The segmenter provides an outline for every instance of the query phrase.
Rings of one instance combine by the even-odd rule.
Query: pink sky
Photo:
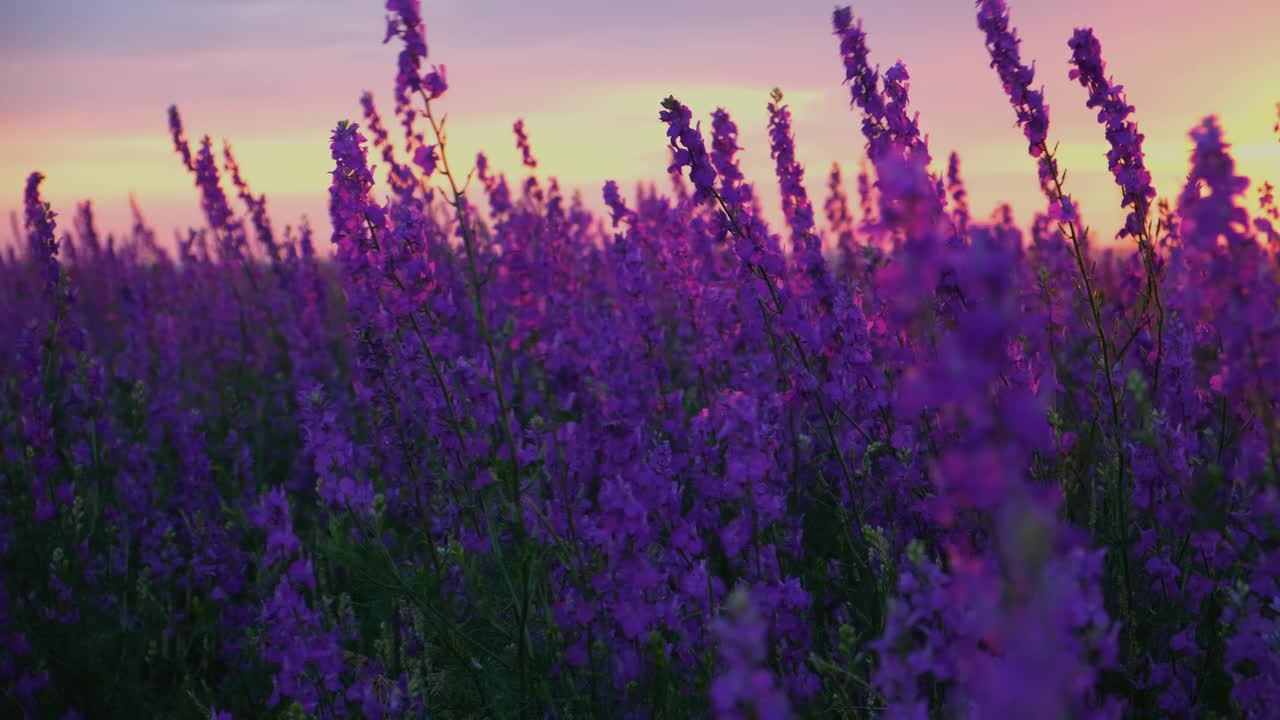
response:
[[[50,0],[37,4],[4,3],[0,20],[0,211],[19,209],[24,178],[36,168],[48,176],[44,191],[68,228],[75,202],[92,197],[105,230],[128,228],[127,195],[135,193],[150,220],[163,231],[203,223],[191,179],[171,151],[164,112],[171,102],[182,107],[189,137],[230,138],[252,188],[267,194],[277,226],[308,214],[319,228],[327,227],[328,134],[339,118],[358,119],[360,91],[370,90],[389,113],[395,48],[382,45],[382,2],[347,3],[336,0],[133,0],[128,4],[83,0]],[[741,128],[745,170],[772,206],[777,196],[765,131],[769,90],[781,86],[792,107],[799,159],[805,164],[810,195],[820,204],[830,163],[839,160],[851,177],[861,156],[860,117],[850,109],[826,1],[786,3],[656,0],[626,5],[588,0],[424,0],[432,62],[448,64],[451,87],[443,105],[450,115],[451,157],[461,164],[483,147],[498,170],[519,173],[510,123],[524,116],[540,169],[597,204],[602,182],[612,178],[628,189],[636,180],[665,177],[664,131],[657,119],[659,99],[673,93],[705,120],[716,106],[726,106]],[[1280,146],[1272,133],[1280,90],[1280,52],[1274,46],[1280,6],[1275,0],[1225,0],[1214,7],[1186,0],[1024,1],[1011,3],[1026,60],[1034,59],[1051,108],[1051,139],[1060,142],[1070,190],[1099,234],[1108,238],[1120,224],[1119,194],[1106,171],[1105,140],[1081,88],[1067,79],[1067,39],[1076,26],[1092,26],[1101,39],[1109,73],[1125,86],[1146,140],[1147,159],[1161,197],[1176,196],[1187,170],[1188,130],[1207,114],[1219,114],[1243,174],[1280,181]],[[868,32],[873,61],[886,66],[902,58],[912,74],[911,98],[936,159],[959,150],[975,214],[984,216],[1002,200],[1011,200],[1022,223],[1040,206],[1033,164],[987,57],[970,2],[963,0],[898,0],[853,7]]]

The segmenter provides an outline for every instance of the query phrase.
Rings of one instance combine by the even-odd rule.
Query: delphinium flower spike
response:
[[[828,195],[824,203],[824,210],[831,232],[836,236],[836,246],[840,255],[839,269],[836,274],[840,276],[849,276],[854,270],[858,260],[854,237],[854,221],[849,203],[849,199],[844,187],[843,173],[839,164],[833,162],[828,177]]]
[[[769,118],[770,151],[775,163],[781,193],[783,214],[791,229],[793,252],[804,248],[807,252],[810,238],[814,236],[814,212],[803,183],[804,177],[803,169],[795,157],[794,137],[791,130],[791,115],[788,106],[782,104],[783,96],[781,90],[775,88],[771,95],[771,101],[768,106]]]
[[[766,292],[757,296],[756,301],[767,318],[770,313],[782,317],[785,325],[782,336],[795,349],[799,365],[803,367],[802,386],[806,391],[814,391],[811,396],[821,414],[828,441],[835,450],[842,479],[851,491],[854,486],[853,473],[837,438],[833,409],[829,408],[821,390],[816,367],[805,345],[813,346],[811,334],[802,318],[803,314],[791,301],[788,286],[781,282],[786,273],[785,262],[761,222],[748,214],[745,225],[715,188],[716,173],[710,162],[698,127],[691,126],[691,111],[672,96],[663,101],[659,118],[668,125],[667,133],[675,160],[668,170],[674,173],[685,167],[690,167],[690,177],[695,186],[695,199],[714,198],[721,206],[736,238],[735,251],[742,262],[740,267],[763,283]],[[855,534],[864,542],[860,509],[855,504],[850,513],[857,519]],[[819,262],[815,266],[823,279],[827,278]]]
[[[1029,144],[1029,150],[1033,157],[1039,157],[1047,138],[1049,119],[1049,109],[1044,100],[1043,90],[1032,87],[1035,76],[1034,65],[1029,66],[1022,63],[1020,55],[1020,39],[1010,24],[1010,17],[1007,5],[1004,0],[978,0],[977,26],[986,34],[986,45],[991,58],[990,66],[995,69],[1015,110],[1018,124],[1022,129]]]
[[[398,69],[395,88],[397,98],[402,98],[422,88],[421,66],[428,54],[425,33],[425,26],[422,19],[419,0],[386,0],[386,10],[388,11],[386,33],[383,42],[387,43],[394,37],[400,37],[404,42],[398,57]]]
[[[330,216],[339,264],[350,278],[351,288],[364,288],[369,282],[377,282],[370,278],[372,256],[376,251],[377,234],[385,227],[385,212],[368,197],[375,181],[368,165],[364,145],[365,140],[357,124],[342,120],[332,134],[330,146],[335,165],[330,192]],[[369,293],[377,289],[372,287],[357,293],[355,297],[373,301]],[[360,306],[366,312],[372,312],[371,307]],[[363,320],[372,319],[366,315]]]
[[[714,184],[716,179],[716,172],[710,161],[700,130],[700,125],[692,125],[692,114],[689,108],[671,96],[662,101],[663,110],[659,114],[660,119],[668,125],[667,133],[673,153],[673,160],[668,172],[676,173],[685,167],[689,167],[689,178],[695,188],[694,200],[701,202],[715,196]]]
[[[513,132],[516,138],[517,147],[521,154],[522,164],[529,169],[536,169],[538,165],[537,161],[532,154],[529,139],[525,130],[524,119],[519,119],[513,125]]]
[[[1130,333],[1130,339],[1122,340],[1117,354],[1122,356],[1144,326],[1149,311],[1154,310],[1155,349],[1154,353],[1153,388],[1159,388],[1165,317],[1160,292],[1161,259],[1157,256],[1148,225],[1149,213],[1156,194],[1150,173],[1145,166],[1142,144],[1145,137],[1129,117],[1135,111],[1123,95],[1123,86],[1114,84],[1105,75],[1105,64],[1101,56],[1101,45],[1091,29],[1077,29],[1068,43],[1072,51],[1070,78],[1076,80],[1089,91],[1088,107],[1098,109],[1098,121],[1106,126],[1105,133],[1110,146],[1107,156],[1109,168],[1122,191],[1122,207],[1131,209],[1118,237],[1132,236],[1137,240],[1146,276],[1146,282]]]
[[[189,171],[194,172],[195,170],[189,144],[185,136],[180,114],[176,105],[171,105],[168,111],[170,131],[175,149],[182,158],[184,165]]]
[[[282,259],[279,247],[275,239],[268,212],[265,194],[254,195],[241,174],[239,165],[235,158],[229,141],[224,141],[224,166],[229,174],[239,196],[247,208],[259,242],[266,251],[273,266],[278,268]]]
[[[958,153],[952,152],[949,157],[947,176],[947,191],[952,204],[951,213],[953,223],[956,227],[958,237],[963,238],[967,236],[970,219],[970,213],[965,186],[960,174],[960,162]]]
[[[1021,41],[1011,24],[1008,6],[1004,0],[978,0],[977,24],[985,35],[985,42],[991,59],[990,66],[995,69],[1026,138],[1030,155],[1038,160],[1038,169],[1042,187],[1050,199],[1056,218],[1066,223],[1077,220],[1074,203],[1054,187],[1059,175],[1056,159],[1048,149],[1049,107],[1045,101],[1043,90],[1032,87],[1035,77],[1034,67],[1023,64],[1020,54]]]
[[[863,113],[863,134],[868,144],[868,154],[874,163],[897,147],[899,152],[923,156],[926,166],[928,162],[927,142],[920,136],[917,118],[908,114],[909,96],[909,75],[904,64],[900,60],[883,74],[883,91],[880,86],[881,77],[878,68],[870,66],[866,35],[859,20],[855,23],[851,8],[847,6],[835,10],[832,19],[834,33],[839,39],[839,49],[845,69],[845,81],[850,87],[851,104],[858,107]]]
[[[371,134],[375,146],[381,149],[382,157],[388,168],[388,180],[393,191],[407,203],[420,185],[411,168],[407,167],[397,159],[394,144],[391,140],[375,105],[373,95],[368,92],[361,94],[360,100],[367,128]]]
[[[1110,147],[1107,155],[1109,168],[1123,191],[1123,207],[1131,208],[1119,236],[1145,236],[1148,210],[1156,194],[1149,171],[1145,167],[1142,145],[1144,137],[1130,117],[1135,108],[1127,102],[1121,85],[1115,85],[1105,75],[1105,64],[1101,56],[1101,45],[1091,29],[1077,29],[1069,42],[1072,52],[1070,78],[1077,81],[1090,92],[1086,106],[1098,109],[1098,121],[1106,125],[1106,134]]]
[[[611,213],[612,224],[616,228],[622,220],[632,216],[632,211],[627,208],[625,201],[621,196],[616,181],[610,180],[604,184],[602,192],[604,201],[609,208]]]
[[[477,154],[474,175],[489,201],[473,205],[466,172],[450,170],[440,99],[448,90],[444,67],[430,65],[419,1],[383,0],[396,58],[396,142],[366,96],[361,127],[342,122],[331,137],[333,267],[312,246],[310,225],[273,225],[283,272],[262,276],[263,257],[226,262],[227,247],[266,233],[268,212],[225,150],[189,145],[175,109],[167,132],[206,214],[168,250],[136,212],[132,233],[100,236],[85,203],[70,234],[58,229],[33,176],[24,199],[28,221],[0,262],[0,402],[0,688],[0,716],[77,718],[104,696],[138,716],[388,718],[565,714],[758,718],[826,714],[844,717],[1266,717],[1276,705],[1280,408],[1274,191],[1263,187],[1250,218],[1243,179],[1216,121],[1196,127],[1189,188],[1131,233],[1161,249],[1156,277],[1172,311],[1163,354],[1138,253],[1090,252],[1048,135],[1048,107],[1001,0],[977,1],[978,24],[1050,203],[1024,245],[1008,203],[988,217],[970,215],[956,159],[932,169],[902,63],[872,66],[862,30],[847,7],[831,17],[866,145],[857,240],[840,173],[832,168],[824,231],[815,229],[788,108],[774,98],[766,137],[782,191],[785,222],[772,230],[740,166],[742,137],[723,109],[710,115],[707,138],[674,98],[662,106],[676,194],[643,183],[633,196],[605,178],[593,204],[553,177],[535,177],[524,125],[516,128],[523,194]],[[1100,97],[1122,188],[1132,192],[1136,129],[1125,99],[1107,77]],[[1079,81],[1105,74],[1084,41]],[[822,235],[837,236],[844,263],[823,260]],[[375,185],[372,148],[390,171],[387,191]]]
[[[728,205],[733,207],[741,203],[750,203],[753,194],[751,186],[746,184],[737,157],[741,149],[738,143],[738,128],[726,110],[718,107],[712,114],[712,147],[710,155],[712,164],[720,181],[720,194]]]
[[[40,195],[39,187],[46,177],[37,171],[28,176],[24,197],[25,223],[31,255],[40,265],[45,278],[45,292],[52,296],[59,286],[62,268],[58,260],[59,242],[55,234],[55,214]]]

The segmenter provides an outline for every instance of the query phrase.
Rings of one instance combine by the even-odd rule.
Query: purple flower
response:
[[[267,208],[266,195],[254,195],[241,175],[239,166],[234,156],[229,142],[224,142],[224,167],[229,173],[239,196],[248,210],[258,241],[266,251],[274,266],[279,266],[281,259],[280,249],[276,242]]]
[[[1213,251],[1221,237],[1231,244],[1243,242],[1248,228],[1246,211],[1236,204],[1236,198],[1246,190],[1250,179],[1235,174],[1235,164],[1216,117],[1210,116],[1190,132],[1194,144],[1191,173],[1179,201],[1179,210],[1181,217],[1181,234],[1184,241],[1204,251]]]
[[[610,180],[603,185],[603,197],[604,201],[611,211],[611,217],[612,223],[615,228],[618,226],[622,219],[630,217],[632,213],[627,207],[625,201],[621,196],[616,181]]]
[[[1148,207],[1156,195],[1149,172],[1145,167],[1142,146],[1144,135],[1139,132],[1136,124],[1128,119],[1135,109],[1126,102],[1122,86],[1113,84],[1105,75],[1105,64],[1101,56],[1101,46],[1091,29],[1077,29],[1069,42],[1074,67],[1069,74],[1070,79],[1076,80],[1089,91],[1087,106],[1098,109],[1098,121],[1104,124],[1110,148],[1107,155],[1109,168],[1123,191],[1122,207],[1132,207],[1119,237],[1145,235]]]
[[[170,130],[175,149],[183,159],[184,166],[190,171],[194,172],[195,170],[189,145],[185,137],[180,114],[176,105],[171,105],[168,111]]]
[[[720,179],[721,185],[720,193],[725,202],[731,206],[750,201],[752,194],[751,187],[744,182],[744,177],[739,167],[737,155],[742,149],[738,144],[738,127],[723,108],[719,108],[712,113],[712,139],[711,162]]]
[[[713,716],[719,720],[746,720],[750,718],[767,718],[781,720],[792,716],[789,701],[773,675],[764,665],[767,653],[768,626],[747,593],[739,589],[728,599],[727,616],[716,621],[714,630],[718,639],[720,660],[717,675],[710,688]]]
[[[869,52],[866,42],[866,34],[862,29],[861,19],[854,24],[851,8],[847,6],[835,10],[833,14],[833,31],[840,39],[839,49],[845,69],[845,82],[850,85],[851,103],[862,109],[868,122],[878,122],[884,115],[883,99],[880,93],[878,68],[872,68],[869,63]]]
[[[425,177],[428,178],[435,172],[437,165],[437,161],[436,146],[432,145],[418,147],[414,152],[413,159],[414,164],[421,168]]]
[[[384,212],[368,198],[375,180],[368,165],[364,144],[365,139],[357,124],[342,121],[332,133],[330,148],[336,167],[332,172],[333,180],[330,189],[330,213],[334,234],[334,243],[339,247],[338,258],[352,270],[357,268],[357,260],[367,252],[372,241],[370,224],[375,232],[383,226]]]
[[[1004,0],[978,0],[977,24],[986,36],[986,45],[991,58],[990,66],[996,70],[1011,104],[1015,110],[1018,124],[1022,129],[1029,144],[1029,151],[1033,157],[1040,157],[1046,142],[1049,123],[1049,109],[1044,100],[1043,89],[1033,89],[1034,66],[1023,65],[1020,56],[1020,41],[1015,30],[1011,27],[1008,8]]]
[[[432,65],[432,70],[423,77],[422,82],[422,87],[430,99],[436,99],[440,97],[447,91],[448,87],[446,72],[446,65]]]
[[[516,137],[517,147],[521,153],[523,165],[531,169],[536,169],[537,165],[537,161],[532,154],[529,139],[526,133],[523,119],[518,119],[513,126],[513,131]]]
[[[32,250],[32,256],[41,265],[45,275],[45,292],[51,296],[55,293],[60,281],[61,266],[58,260],[59,242],[55,235],[55,214],[47,203],[42,200],[39,190],[39,186],[45,176],[37,171],[28,176],[24,198],[25,227],[28,234],[28,243]]]
[[[909,95],[909,75],[904,64],[900,60],[885,73],[883,92],[879,88],[880,76],[877,68],[869,66],[869,53],[860,20],[854,25],[851,10],[847,7],[836,10],[833,16],[834,33],[840,38],[839,48],[846,73],[845,82],[850,85],[851,104],[860,108],[864,116],[862,130],[867,143],[868,154],[874,163],[901,147],[901,152],[922,155],[927,165],[928,155],[927,145],[920,135],[917,116],[908,115]]]
[[[818,239],[814,235],[814,212],[803,183],[804,177],[803,169],[795,158],[794,139],[791,129],[791,118],[789,108],[781,102],[783,97],[780,90],[774,89],[771,102],[768,106],[770,146],[771,155],[775,162],[776,171],[779,181],[784,215],[791,229],[793,247],[813,251],[812,245]]]
[[[252,510],[250,520],[255,527],[266,531],[267,535],[266,552],[263,559],[266,564],[271,564],[285,560],[293,556],[300,548],[298,538],[294,535],[289,505],[284,489],[277,487],[260,497],[257,507]]]
[[[695,188],[695,200],[700,202],[715,196],[714,185],[716,174],[704,145],[699,126],[691,126],[692,114],[689,108],[672,97],[668,97],[662,103],[663,110],[659,114],[660,119],[669,126],[667,132],[673,153],[673,161],[668,171],[676,175],[683,167],[689,167],[689,176]]]
[[[217,234],[233,234],[231,219],[233,215],[224,191],[221,186],[217,164],[213,154],[210,138],[206,135],[202,140],[195,162],[196,183],[201,193],[201,204],[210,228]],[[235,240],[227,240],[229,244]]]
[[[419,0],[387,0],[386,7],[388,12],[386,33],[383,42],[387,43],[395,36],[403,39],[403,47],[398,57],[398,71],[396,79],[396,98],[402,102],[410,92],[416,92],[422,88],[421,65],[428,55],[425,33],[425,26],[422,20]]]
[[[960,161],[957,153],[952,152],[949,157],[947,176],[947,192],[952,204],[951,215],[959,237],[964,238],[967,234],[970,216],[966,189],[960,175]]]

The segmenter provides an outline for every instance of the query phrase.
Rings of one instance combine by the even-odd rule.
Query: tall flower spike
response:
[[[663,110],[659,114],[660,119],[668,125],[667,133],[673,153],[673,161],[668,170],[673,174],[678,174],[681,168],[688,167],[690,179],[695,188],[694,200],[700,202],[715,195],[714,184],[716,177],[716,172],[711,163],[702,138],[699,126],[691,126],[692,114],[689,108],[681,103],[673,97],[669,96],[662,103]]]
[[[389,147],[389,135],[384,126],[375,105],[373,95],[367,91],[361,94],[360,102],[366,123],[373,136],[373,142],[378,148]]]
[[[386,33],[383,43],[387,43],[395,36],[403,39],[404,45],[398,57],[398,71],[396,79],[396,98],[401,101],[411,92],[415,92],[422,88],[421,66],[428,54],[425,35],[425,28],[421,15],[419,0],[387,0],[386,7],[388,12]]]
[[[1105,64],[1101,56],[1101,46],[1091,29],[1077,29],[1069,42],[1072,53],[1073,68],[1068,75],[1089,91],[1088,108],[1098,108],[1098,121],[1106,125],[1106,136],[1111,147],[1107,155],[1110,170],[1123,191],[1122,207],[1132,208],[1119,237],[1143,235],[1149,206],[1156,194],[1149,171],[1145,167],[1142,146],[1144,135],[1139,132],[1136,124],[1128,119],[1134,110],[1123,95],[1123,85],[1114,85],[1105,76]]]
[[[265,194],[253,195],[247,183],[243,178],[229,142],[224,140],[224,167],[231,177],[232,182],[249,212],[257,238],[267,252],[273,264],[279,264],[281,257],[279,247],[275,241],[274,234],[267,209]]]
[[[76,231],[87,250],[96,255],[101,251],[101,241],[97,229],[91,201],[86,201],[78,205],[74,222]]]
[[[537,169],[537,161],[532,154],[529,139],[526,132],[523,119],[518,119],[513,126],[513,131],[516,137],[517,147],[521,153],[523,165],[531,169]]]
[[[909,84],[910,76],[904,63],[898,61],[883,74],[883,92],[886,99],[885,108],[885,123],[887,134],[892,141],[901,145],[914,154],[923,154],[925,164],[929,163],[927,144],[920,135],[918,119],[918,113],[909,115]]]
[[[1074,203],[1069,196],[1059,194],[1055,187],[1058,176],[1058,164],[1052,153],[1046,153],[1049,122],[1049,107],[1044,101],[1043,89],[1032,89],[1031,85],[1034,80],[1034,68],[1024,65],[1020,57],[1020,40],[1011,25],[1007,6],[1004,0],[978,0],[977,25],[986,35],[985,41],[991,60],[990,66],[996,70],[1016,115],[1017,121],[1029,143],[1029,154],[1036,159],[1041,187],[1050,202],[1049,212],[1053,220],[1061,222],[1074,222],[1079,218]]]
[[[376,231],[384,225],[384,212],[368,198],[375,180],[368,165],[364,145],[365,139],[356,124],[342,120],[331,135],[331,156],[336,163],[330,193],[330,210],[334,242],[338,247],[338,258],[350,272],[357,267],[367,250],[370,242],[370,224]]]
[[[168,111],[170,131],[175,149],[183,159],[184,165],[188,170],[194,172],[195,170],[189,144],[185,137],[180,114],[176,105],[171,105]]]
[[[1182,234],[1185,242],[1202,250],[1211,251],[1222,237],[1230,245],[1244,241],[1248,216],[1246,211],[1236,204],[1236,198],[1248,188],[1249,178],[1235,175],[1235,164],[1216,117],[1208,116],[1190,133],[1195,146],[1192,156],[1192,169],[1179,203],[1179,210],[1182,217]]]
[[[947,191],[952,203],[952,219],[961,237],[966,237],[970,217],[970,212],[967,199],[967,192],[960,174],[960,163],[958,153],[953,151],[949,157],[947,176]]]
[[[1044,100],[1043,89],[1033,89],[1034,66],[1023,65],[1020,56],[1020,41],[1015,30],[1010,25],[1010,16],[1005,0],[978,0],[977,26],[986,34],[986,44],[991,60],[990,65],[997,73],[1016,113],[1017,123],[1022,129],[1029,144],[1029,152],[1034,158],[1039,156],[1047,139],[1049,120],[1049,109]]]
[[[216,233],[228,227],[232,214],[227,198],[220,184],[220,179],[216,161],[213,155],[210,138],[206,135],[201,142],[201,147],[197,155],[195,163],[196,183],[202,194],[201,203],[210,226]]]
[[[834,226],[841,224],[849,218],[848,198],[843,189],[843,175],[842,170],[838,162],[833,162],[828,175],[828,196],[824,204],[824,210],[829,223]]]
[[[803,169],[795,158],[794,139],[791,129],[791,118],[788,106],[782,104],[782,92],[775,88],[771,96],[772,101],[767,107],[769,114],[769,129],[771,156],[775,160],[777,176],[779,180],[783,213],[791,229],[793,247],[798,249],[808,244],[805,240],[814,233],[814,212],[803,183],[804,176]]]
[[[613,227],[617,228],[621,220],[630,216],[631,212],[627,207],[623,198],[621,197],[617,183],[613,180],[609,180],[604,184],[602,193],[604,202],[610,208]]]
[[[917,117],[908,114],[909,97],[909,75],[904,64],[900,60],[884,74],[883,92],[879,87],[881,78],[878,69],[870,67],[866,36],[859,20],[855,25],[850,7],[836,9],[833,15],[833,31],[840,39],[839,48],[846,73],[846,81],[850,86],[851,104],[860,108],[863,114],[862,132],[867,141],[868,155],[877,162],[899,145],[906,153],[923,156],[928,163],[927,145],[920,136]]]
[[[751,197],[751,188],[743,182],[745,178],[738,165],[737,154],[742,150],[738,143],[738,128],[724,108],[719,108],[712,113],[712,139],[711,162],[720,179],[722,198],[730,205],[749,201]]]
[[[43,267],[46,278],[46,292],[51,294],[56,291],[60,278],[60,265],[57,258],[59,243],[55,235],[55,214],[51,210],[49,205],[42,200],[39,190],[39,185],[44,179],[44,175],[38,172],[32,172],[28,178],[24,197],[25,223],[30,247],[35,258]]]
[[[834,32],[840,39],[840,51],[845,69],[845,82],[850,85],[851,104],[858,106],[864,113],[867,122],[879,122],[884,116],[883,100],[879,91],[879,79],[878,70],[869,66],[869,52],[866,42],[866,34],[862,29],[861,20],[854,24],[851,8],[847,6],[833,12],[833,24]]]

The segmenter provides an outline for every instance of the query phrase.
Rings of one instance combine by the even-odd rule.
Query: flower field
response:
[[[98,230],[91,204],[51,209],[31,173],[13,246],[0,262],[0,564],[0,716],[19,718],[1038,718],[1270,718],[1280,706],[1280,211],[1271,185],[1237,175],[1227,128],[1210,116],[1191,129],[1185,185],[1154,188],[1137,118],[1092,29],[1064,33],[1063,56],[1079,94],[1054,100],[1095,110],[1124,227],[1087,228],[1058,154],[1048,103],[1003,0],[977,0],[974,32],[1009,100],[1009,143],[1023,143],[1043,193],[1031,226],[1018,228],[1007,205],[988,219],[970,214],[960,157],[934,158],[911,102],[907,65],[879,66],[867,48],[875,33],[845,7],[829,17],[830,77],[850,92],[849,129],[866,143],[862,163],[802,168],[784,93],[763,94],[760,118],[654,97],[653,143],[670,148],[669,178],[628,189],[601,177],[602,214],[538,173],[536,140],[517,119],[512,130],[526,173],[508,179],[480,156],[449,154],[447,68],[433,62],[418,0],[387,0],[387,42],[398,49],[393,102],[379,107],[370,93],[331,132],[330,234],[275,217],[238,168],[232,146],[188,137],[178,107],[167,116],[177,161],[188,170],[205,216],[170,243],[134,208],[134,225],[121,235]],[[743,176],[736,123],[766,123],[776,179]],[[777,180],[784,223],[769,224],[756,185]]]

